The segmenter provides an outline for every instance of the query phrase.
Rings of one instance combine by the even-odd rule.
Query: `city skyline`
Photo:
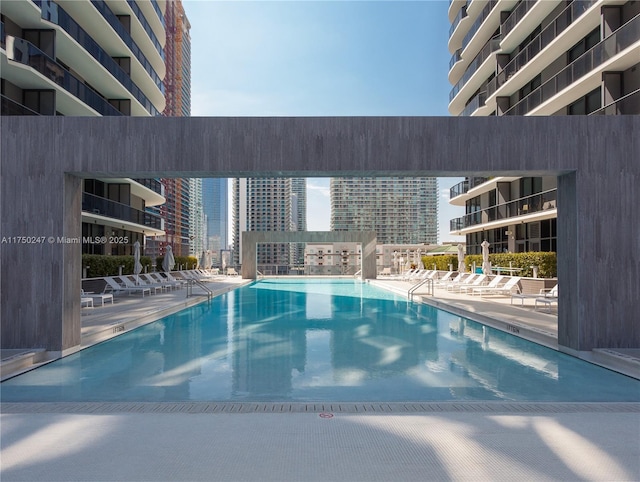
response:
[[[191,25],[192,51],[192,116],[448,116],[448,96],[450,88],[447,77],[450,55],[447,49],[448,32],[447,1],[396,2],[203,2],[189,0],[182,2]],[[307,178],[308,230],[330,230],[329,178]],[[457,240],[449,235],[449,220],[464,214],[460,208],[448,204],[449,188],[463,178],[439,179],[440,208],[438,215],[440,241]]]

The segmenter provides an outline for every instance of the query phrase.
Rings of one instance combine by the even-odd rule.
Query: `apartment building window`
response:
[[[601,107],[601,92],[600,87],[598,87],[573,103],[569,105],[567,111],[568,115],[587,115],[597,110]]]
[[[581,40],[577,43],[569,50],[568,55],[568,63],[571,63],[587,51],[600,42],[600,29],[601,28],[597,27]]]

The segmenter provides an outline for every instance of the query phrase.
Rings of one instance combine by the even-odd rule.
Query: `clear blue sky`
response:
[[[447,49],[449,23],[447,17],[448,1],[237,1],[182,0],[191,26],[192,54],[192,116],[447,116],[448,93],[451,88],[447,78],[450,55]],[[308,180],[308,230],[329,230],[328,179],[318,178]],[[448,234],[448,219],[462,215],[461,209],[447,205],[448,188],[461,178],[440,179],[441,197],[439,219],[441,241],[452,239]]]

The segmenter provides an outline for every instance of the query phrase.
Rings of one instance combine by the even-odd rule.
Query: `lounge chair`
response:
[[[147,288],[151,291],[152,289],[154,294],[157,294],[158,290],[162,291],[162,286],[154,285],[150,285],[144,282],[140,282],[139,284],[134,283],[133,281],[126,276],[120,276],[119,278],[121,279],[126,287],[131,288],[142,287]]]
[[[151,294],[150,288],[141,286],[139,286],[132,288],[127,286],[123,284],[118,283],[113,277],[105,277],[103,278],[106,282],[108,287],[115,293],[120,292],[124,292],[128,294],[134,292],[141,292],[144,298],[145,293]]]
[[[474,287],[470,291],[471,296],[485,292],[490,291],[496,288],[502,287],[505,282],[505,276],[501,275],[496,275],[487,286],[480,286]]]
[[[546,305],[549,312],[551,312],[551,305],[558,302],[558,284],[556,286],[544,294],[544,296],[538,297],[535,300],[534,310],[537,310],[538,303]]]
[[[557,283],[553,288],[549,289],[542,289],[537,293],[523,293],[519,292],[511,294],[511,305],[514,299],[521,299],[521,306],[524,306],[524,299],[533,299],[545,296],[545,293],[557,292]]]
[[[445,288],[448,284],[460,282],[467,274],[465,273],[459,273],[456,277],[452,279],[444,277],[436,282],[436,286]]]
[[[173,288],[172,283],[159,281],[153,278],[148,274],[140,274],[138,276],[140,281],[145,285],[150,287],[159,287],[161,290],[168,291]]]
[[[229,267],[231,268],[227,268],[226,271],[227,276],[237,276],[239,275],[237,271],[233,268]]]
[[[150,273],[145,275],[152,280],[159,284],[164,284],[168,286],[173,289],[179,289],[182,287],[182,283],[177,280],[173,281],[167,277],[168,278],[163,278],[157,273]]]
[[[464,282],[458,286],[454,287],[454,291],[456,290],[461,293],[465,293],[474,288],[482,286],[486,281],[488,275],[480,274],[474,279],[470,282]]]
[[[182,286],[186,285],[187,283],[186,279],[178,279],[174,277],[171,273],[165,272],[164,277],[168,280],[172,282],[178,283]],[[158,273],[156,274],[159,278],[160,277],[164,276],[162,275]]]
[[[379,274],[379,276],[390,276],[391,274],[391,268],[389,267],[385,267],[387,268],[383,268]]]
[[[456,291],[461,285],[468,284],[474,281],[478,275],[473,273],[467,275],[463,273],[463,277],[456,281],[457,277],[451,282],[446,285],[446,291]]]
[[[82,296],[81,297],[81,308],[86,306],[87,307],[93,308],[93,299],[88,297]]]
[[[490,291],[486,291],[486,293],[508,296],[512,295],[514,290],[519,291],[519,284],[522,277],[511,277],[505,284],[500,287],[494,288]]]
[[[109,293],[88,293],[83,290],[81,290],[81,296],[84,298],[90,298],[92,301],[92,305],[93,307],[93,302],[98,299],[101,301],[101,306],[104,305],[106,301],[110,301],[112,305],[113,303],[113,294]]]
[[[449,271],[445,273],[442,277],[438,278],[436,278],[439,272],[436,269],[434,279],[437,283],[442,283],[449,282],[454,272],[453,271]]]

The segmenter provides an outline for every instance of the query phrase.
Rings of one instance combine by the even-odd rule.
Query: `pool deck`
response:
[[[640,398],[638,403],[415,402],[395,403],[228,403],[201,402],[167,403],[3,403],[0,418],[2,467],[0,473],[1,481],[111,480],[198,481],[392,481],[459,480],[479,481],[544,480],[640,480]],[[557,349],[557,319],[555,314],[533,310],[533,300],[526,300],[523,306],[512,306],[508,297],[478,298],[437,289],[433,296],[416,293],[419,300]],[[83,348],[202,301],[202,295],[187,299],[185,289],[149,296],[117,296],[114,305],[83,309]],[[634,370],[640,362],[640,350],[611,351],[610,358],[623,357],[622,369]],[[230,290],[247,280],[220,277],[207,285],[218,294]],[[371,282],[405,295],[411,284],[397,280],[381,279]]]

